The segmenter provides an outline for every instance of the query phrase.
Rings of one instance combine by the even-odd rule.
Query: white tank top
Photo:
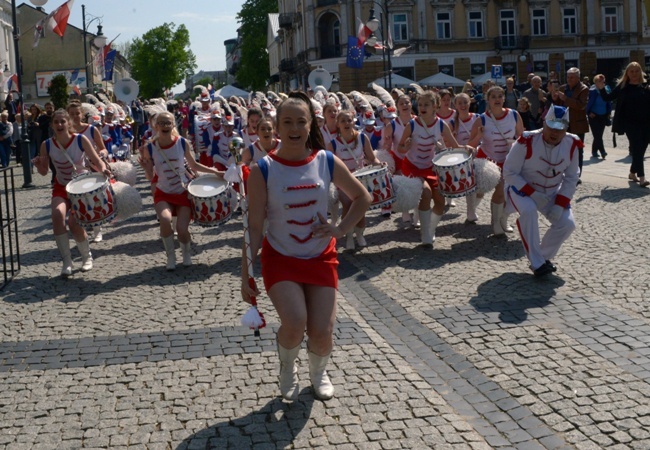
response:
[[[99,132],[93,125],[87,124],[84,130],[80,133],[79,134],[86,136],[91,143],[96,150],[97,146],[95,142],[94,137],[95,133],[99,133]]]
[[[336,138],[337,134],[337,130],[336,129],[332,132],[329,131],[327,125],[323,125],[325,126],[321,127],[321,132],[325,143],[331,142],[332,140]]]
[[[459,121],[455,136],[457,141],[459,145],[466,145],[469,141],[471,133],[472,128],[475,121],[478,120],[479,116],[473,113],[469,113],[469,117],[465,120],[457,119]],[[450,127],[455,131],[455,120],[452,120]]]
[[[483,135],[479,148],[492,160],[498,163],[504,162],[513,142],[515,141],[516,135],[517,116],[514,111],[506,108],[504,116],[499,119],[495,119],[486,112],[481,115],[481,119],[484,123]]]
[[[268,151],[264,150],[261,145],[259,138],[256,142],[248,146],[248,149],[251,155],[251,164],[256,163],[262,158],[271,152],[277,152],[281,147],[281,141],[277,138],[275,147]]]
[[[56,178],[58,183],[64,186],[68,184],[76,174],[86,172],[85,167],[85,153],[82,144],[82,136],[79,134],[73,134],[73,137],[65,147],[59,142],[55,138],[51,138],[46,141],[46,149],[49,157],[56,170]],[[71,159],[77,170],[76,172],[70,161]]]
[[[416,167],[420,169],[426,169],[434,166],[432,161],[436,151],[436,142],[443,142],[442,130],[444,126],[444,122],[438,118],[428,127],[418,118],[410,120],[410,125],[412,130],[411,137],[412,141],[410,149],[406,154],[406,158]]]
[[[436,112],[436,116],[442,120],[449,125],[450,125],[453,119],[454,114],[456,111],[452,109],[449,115],[444,117],[441,114],[437,113]]]
[[[257,163],[265,176],[267,189],[267,217],[268,221],[267,238],[272,247],[283,255],[304,259],[316,257],[326,249],[332,238],[312,236],[312,224],[319,220],[317,214],[327,217],[328,198],[333,169],[333,154],[324,150],[315,151],[305,160],[297,162],[283,160],[275,154],[267,155]]]
[[[364,145],[365,137],[362,133],[358,133],[356,138],[350,142],[345,142],[339,135],[331,141],[333,152],[338,158],[342,160],[348,169],[353,172],[363,167],[363,161],[365,156],[364,149]]]
[[[182,194],[185,190],[185,185],[189,182],[184,165],[185,148],[190,144],[182,137],[177,137],[173,143],[168,147],[161,147],[157,142],[148,144],[148,149],[154,163],[155,170],[159,177],[157,187],[162,191],[169,194]]]
[[[257,133],[253,132],[254,133],[249,133],[248,128],[245,128],[245,129],[241,131],[241,136],[243,140],[246,147],[250,146],[251,145],[258,140],[258,136]]]
[[[393,153],[399,158],[401,159],[405,156],[398,151],[399,144],[406,126],[410,122],[402,123],[400,117],[396,117],[391,123],[393,130],[392,136],[393,142],[393,149],[392,147]]]

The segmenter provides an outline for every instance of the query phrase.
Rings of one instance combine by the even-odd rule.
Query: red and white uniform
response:
[[[395,158],[399,160],[403,159],[405,156],[398,151],[399,144],[405,128],[409,122],[402,123],[399,116],[390,122],[392,126],[392,152]]]
[[[332,140],[331,143],[333,149],[333,153],[342,161],[351,172],[353,172],[363,167],[365,155],[364,150],[364,145],[366,138],[362,133],[358,133],[356,137],[351,142],[346,142],[339,136]]]
[[[221,131],[214,135],[211,144],[211,150],[210,154],[214,163],[214,166],[219,168],[221,170],[225,170],[234,160],[230,152],[229,145],[233,138],[238,136],[238,134],[232,131],[229,135],[225,135],[225,131]]]
[[[104,142],[105,148],[111,153],[112,146],[117,144],[112,137],[116,135],[116,126],[112,123],[104,123],[101,128],[102,137]]]
[[[211,123],[211,116],[212,114],[210,110],[197,110],[194,116],[194,125],[193,123],[195,142],[195,149],[199,154],[207,152],[209,153],[209,150],[203,138],[203,132],[212,128]]]
[[[330,131],[327,126],[326,124],[321,127],[321,132],[325,143],[329,143],[330,142],[334,139],[336,138],[338,133],[336,129],[334,131]]]
[[[50,160],[56,169],[55,188],[63,186],[64,187],[70,182],[77,173],[81,172],[85,172],[85,153],[82,144],[82,136],[75,133],[69,143],[65,146],[54,138],[51,138],[46,141],[46,149]],[[70,161],[71,160],[75,167],[74,168]]]
[[[518,115],[516,111],[505,108],[505,113],[501,118],[495,119],[488,111],[480,115],[483,127],[483,135],[478,150],[477,157],[490,159],[502,167],[504,162],[512,144],[515,140],[516,134],[516,128]]]
[[[99,132],[94,125],[87,124],[84,129],[84,130],[79,133],[87,137],[95,149],[97,149],[94,138],[97,132],[98,134]]]
[[[570,202],[575,193],[580,173],[578,151],[583,145],[578,137],[568,133],[556,147],[544,143],[541,129],[526,134],[518,139],[510,151],[505,161],[503,171],[506,193],[506,213],[518,212],[520,217],[517,222],[525,250],[533,268],[537,268],[556,255],[561,245],[576,228],[570,206]],[[561,205],[564,210],[559,220],[553,222],[540,242],[537,205],[530,195],[536,192],[546,195],[550,201],[538,211],[546,217],[554,205]]]
[[[459,145],[466,145],[469,141],[471,133],[472,128],[475,121],[479,119],[479,115],[473,113],[469,113],[469,117],[465,120],[460,119],[460,118],[451,121],[450,126],[452,130],[456,130],[456,120],[458,121],[458,128],[455,135],[457,141]]]
[[[157,142],[146,145],[153,161],[155,170],[158,177],[156,189],[168,194],[182,194],[186,192],[184,185],[189,182],[185,168],[185,149],[189,144],[183,137],[177,137],[169,147],[161,147]]]
[[[449,111],[451,111],[447,116],[443,116],[438,112],[436,112],[436,116],[440,119],[442,120],[449,125],[452,123],[454,114],[456,111],[452,109]]]
[[[258,140],[258,136],[256,132],[252,131],[254,132],[249,131],[248,127],[245,128],[245,129],[241,131],[241,136],[243,140],[246,147],[248,147],[254,143]]]
[[[262,158],[266,156],[269,153],[273,152],[277,152],[281,147],[281,141],[276,139],[276,143],[275,147],[268,151],[264,150],[261,145],[259,138],[256,142],[248,146],[248,150],[251,156],[251,164],[256,163]]]
[[[427,169],[433,167],[433,160],[438,142],[444,142],[443,139],[444,122],[440,119],[436,118],[432,125],[426,126],[419,117],[410,121],[411,131],[411,146],[405,157],[411,164],[419,169]]]

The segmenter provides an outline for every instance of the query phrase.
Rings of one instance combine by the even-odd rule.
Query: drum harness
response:
[[[183,177],[180,174],[175,166],[171,164],[170,160],[168,158],[164,152],[159,147],[157,142],[154,144],[156,149],[164,159],[167,164],[174,172],[179,178],[181,184],[184,189],[187,189],[188,183],[185,182]],[[185,150],[185,145],[183,142],[183,147]]]

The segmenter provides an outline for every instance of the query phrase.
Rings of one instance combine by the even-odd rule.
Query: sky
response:
[[[114,39],[117,44],[127,42],[166,22],[172,22],[177,25],[184,24],[189,31],[191,48],[196,57],[197,67],[196,72],[204,71],[225,70],[226,66],[225,40],[238,37],[236,31],[239,25],[236,18],[245,0],[75,0],[68,23],[83,29],[82,5],[86,6],[86,21],[89,32],[96,33],[98,20],[90,23],[93,17],[100,17],[104,35],[110,40]],[[62,4],[66,0],[49,0],[43,7],[47,14]],[[182,92],[185,86],[173,88],[174,92]]]

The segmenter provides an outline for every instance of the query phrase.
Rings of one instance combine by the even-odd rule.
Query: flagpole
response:
[[[22,66],[19,49],[19,37],[20,35],[17,24],[16,1],[12,0],[11,4],[12,8],[12,22],[13,28],[14,50],[16,69],[19,100],[21,119],[21,144],[20,142],[22,160],[23,174],[23,188],[33,188],[32,175],[32,168],[31,157],[29,147],[29,139],[26,126],[27,121],[25,115],[25,110],[23,100],[22,75]]]

